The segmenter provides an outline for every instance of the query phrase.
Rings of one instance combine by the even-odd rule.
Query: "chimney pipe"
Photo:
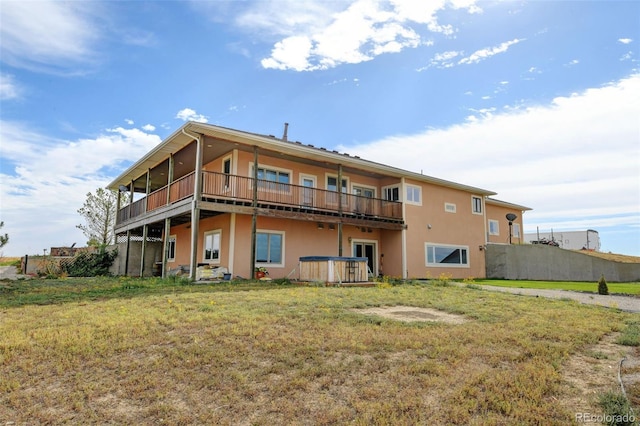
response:
[[[282,139],[283,141],[287,141],[288,139],[288,129],[289,123],[284,123],[284,131]]]

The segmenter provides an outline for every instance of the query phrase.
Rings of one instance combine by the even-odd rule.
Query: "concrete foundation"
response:
[[[640,264],[615,262],[580,253],[546,245],[514,245],[488,244],[486,250],[486,278],[520,280],[569,281],[598,281],[602,274],[608,282],[629,282],[640,281]]]

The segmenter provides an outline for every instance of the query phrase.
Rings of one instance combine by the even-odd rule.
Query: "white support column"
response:
[[[203,136],[199,134],[196,140],[196,149],[195,172],[193,197],[191,209],[191,248],[190,271],[190,279],[195,281],[196,277],[197,261],[197,250],[199,227],[200,205],[202,188],[201,190],[202,172],[203,144],[202,142]]]

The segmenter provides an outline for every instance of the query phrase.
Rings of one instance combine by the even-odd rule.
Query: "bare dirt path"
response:
[[[486,285],[480,285],[483,289],[537,297],[543,297],[557,299],[568,299],[576,301],[580,303],[614,308],[633,313],[640,313],[640,297],[616,295],[601,295],[593,293],[587,293],[563,290],[537,289],[522,288],[502,287]]]

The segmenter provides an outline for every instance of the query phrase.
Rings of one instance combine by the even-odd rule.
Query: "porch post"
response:
[[[169,158],[168,167],[167,188],[166,205],[170,205],[170,186],[173,180],[174,172],[174,155],[170,154]]]
[[[148,224],[143,224],[143,233],[141,247],[140,277],[144,277],[145,256],[146,252],[146,248],[148,233]],[[148,198],[150,190],[150,169],[147,170],[146,178],[144,206],[144,212],[147,213],[148,203]]]
[[[342,166],[340,163],[338,166],[338,184],[337,182],[338,190],[338,205],[339,217],[340,219],[338,225],[338,256],[343,256],[343,244],[342,240],[343,235],[342,222],[343,209],[342,202]]]
[[[254,145],[254,159],[253,182],[253,198],[252,202],[253,212],[252,218],[251,239],[250,267],[249,271],[251,279],[255,278],[255,274],[256,250],[256,240],[257,218],[257,209],[258,187],[258,147]]]
[[[198,133],[196,141],[196,154],[193,199],[191,209],[191,248],[190,271],[190,278],[192,281],[196,281],[197,257],[197,250],[199,227],[200,210],[201,194],[202,166],[203,149],[202,142],[203,136]]]
[[[129,261],[130,247],[130,243],[131,231],[127,229],[127,237],[125,255],[125,263],[124,276],[128,276],[128,267]]]

